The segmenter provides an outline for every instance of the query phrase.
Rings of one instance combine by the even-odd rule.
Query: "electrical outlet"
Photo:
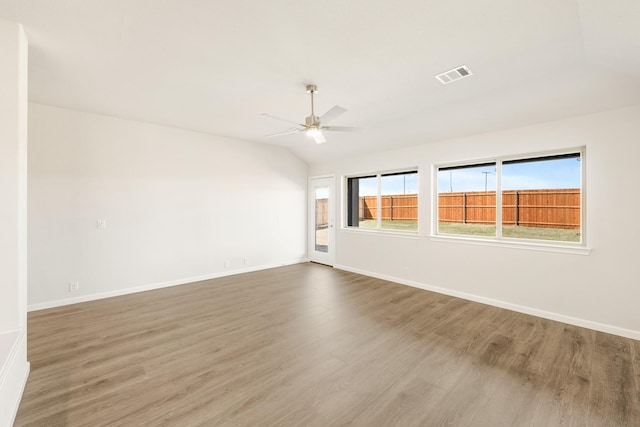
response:
[[[77,281],[72,281],[70,282],[69,283],[69,292],[75,292],[79,291],[79,282]]]
[[[100,219],[98,220],[97,221],[97,229],[99,230],[106,229],[106,220],[104,219]]]
[[[224,266],[225,268],[229,268],[231,265],[231,261],[229,260],[225,260],[224,262]]]
[[[245,257],[244,259],[244,263],[245,265],[249,265],[250,264],[250,260],[249,257]]]

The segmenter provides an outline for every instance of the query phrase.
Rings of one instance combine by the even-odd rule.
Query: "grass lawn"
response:
[[[571,242],[580,242],[580,237],[579,230],[516,226],[503,226],[503,237],[540,240]],[[438,233],[444,234],[467,235],[489,237],[494,237],[496,233],[496,227],[493,225],[477,224],[467,224],[440,222],[438,225]],[[417,221],[396,221],[382,220],[381,225],[382,229],[408,231],[417,231]],[[360,220],[358,228],[369,229],[376,229],[376,220]]]
[[[538,227],[511,226],[503,226],[503,236],[515,238],[545,240],[569,242],[580,242],[580,235],[579,230],[571,229],[542,228]],[[465,224],[440,222],[438,225],[438,232],[442,234],[472,235],[477,236],[495,236],[496,227],[494,225],[476,224]]]
[[[418,226],[417,221],[398,221],[382,220],[381,225],[382,229],[386,229],[408,231],[417,231]],[[359,228],[370,229],[375,229],[377,225],[377,221],[372,219],[366,220],[359,220]]]

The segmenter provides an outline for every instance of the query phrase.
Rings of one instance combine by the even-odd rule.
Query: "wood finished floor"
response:
[[[640,426],[640,342],[496,308],[312,264],[302,264],[30,313],[28,328],[28,353],[32,368],[15,426],[413,426]]]

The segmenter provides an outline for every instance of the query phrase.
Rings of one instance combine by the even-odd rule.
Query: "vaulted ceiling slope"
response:
[[[429,0],[323,0],[225,0],[95,1],[0,0],[0,17],[23,23],[30,43],[30,99],[35,102],[166,125],[286,147],[308,163],[318,163],[345,156],[546,121],[640,103],[640,2],[636,0],[463,0],[448,2]],[[298,122],[309,114],[308,82],[319,86],[315,109],[321,114],[336,103],[350,110],[331,124],[366,128],[361,133],[327,134],[327,143],[318,145],[301,133],[266,139],[264,135],[287,129],[288,125],[260,116],[266,112]],[[471,77],[443,86],[433,76],[465,63],[474,73]]]

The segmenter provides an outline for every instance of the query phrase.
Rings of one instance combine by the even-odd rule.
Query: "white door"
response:
[[[328,177],[310,178],[309,184],[309,258],[311,261],[333,266],[334,262],[335,250],[334,243],[335,239],[334,226],[334,209],[333,205],[334,197],[334,176]]]

